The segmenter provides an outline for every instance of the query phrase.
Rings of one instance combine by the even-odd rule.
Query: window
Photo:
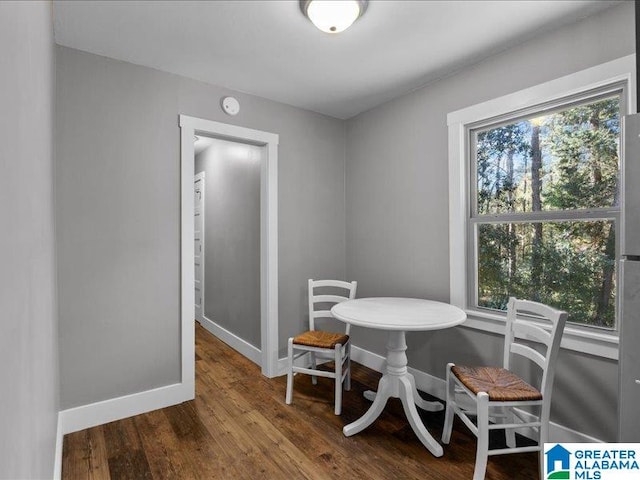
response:
[[[470,157],[473,189],[468,230],[471,234],[469,244],[472,250],[468,258],[468,269],[472,271],[469,306],[505,311],[510,296],[540,301],[571,312],[570,322],[610,329],[615,329],[616,281],[616,234],[619,217],[618,185],[619,171],[621,90],[600,98],[583,100],[549,111],[539,111],[503,122],[469,130]]]
[[[570,312],[568,336],[574,338],[563,342],[566,347],[597,354],[617,358],[617,284],[616,259],[620,249],[621,117],[631,111],[629,87],[634,58],[626,57],[551,82],[449,114],[451,257],[451,301],[468,312],[470,326],[499,332],[509,296],[540,301]]]

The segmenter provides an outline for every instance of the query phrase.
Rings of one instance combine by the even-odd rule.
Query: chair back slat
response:
[[[555,322],[555,317],[564,312],[555,309],[545,304],[540,303],[527,300],[515,299],[514,297],[515,306],[516,310],[521,313],[530,313],[547,319],[552,322]]]
[[[559,351],[561,339],[568,315],[567,313],[540,303],[524,300],[519,300],[512,297],[509,301],[507,312],[507,320],[505,338],[504,361],[504,368],[509,369],[511,361],[511,354],[521,355],[537,364],[543,371],[540,391],[544,395],[551,395],[556,361]],[[540,343],[544,346],[544,354],[524,343],[532,341]]]
[[[308,280],[313,283],[314,288],[329,287],[342,288],[347,290],[351,290],[352,288],[358,282],[349,282],[337,280]]]
[[[549,332],[538,326],[526,321],[516,319],[513,324],[513,331],[515,336],[536,341],[543,344],[548,348],[551,341],[551,336]]]
[[[326,304],[336,304],[347,300],[354,299],[356,294],[357,285],[357,281],[348,282],[337,280],[318,280],[308,279],[308,286],[309,308],[309,324],[310,330],[316,330],[315,319],[322,318],[334,318],[330,311],[326,309]],[[321,288],[342,289],[347,291],[345,296],[332,293],[330,294],[315,294],[316,288]],[[346,323],[346,334],[350,334],[350,325]],[[316,310],[316,304],[323,304],[321,310]]]
[[[546,364],[545,356],[538,352],[532,348],[523,344],[517,343],[512,343],[510,351],[513,353],[521,355],[536,363],[540,368],[544,369]]]
[[[349,300],[349,297],[337,295],[313,295],[313,303],[334,303],[334,304]]]

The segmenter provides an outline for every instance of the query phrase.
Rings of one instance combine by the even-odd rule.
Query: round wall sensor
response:
[[[224,112],[230,115],[235,115],[239,113],[240,107],[238,100],[233,97],[229,96],[223,98],[221,102],[222,108]]]

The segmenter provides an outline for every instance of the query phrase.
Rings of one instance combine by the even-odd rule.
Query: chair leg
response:
[[[504,429],[505,433],[506,445],[510,448],[516,448],[515,429],[512,428]],[[504,407],[502,412],[504,415],[503,419],[503,423],[515,423],[516,418],[511,408],[507,407]]]
[[[341,415],[342,391],[342,349],[339,343],[335,348],[335,355],[334,359],[335,365],[335,406],[334,411],[335,415]]]
[[[346,347],[346,353],[347,357],[346,362],[346,369],[345,386],[345,390],[350,392],[351,388],[351,345],[349,342]]]
[[[449,443],[452,431],[455,412],[455,383],[452,377],[451,368],[455,365],[452,363],[448,363],[446,371],[446,405],[445,418],[441,441],[445,444]]]
[[[549,441],[549,424],[550,406],[544,404],[541,409],[540,417],[541,427],[540,425],[539,442],[540,451],[539,456],[539,467],[541,478],[545,478],[544,475],[546,474],[545,469],[545,465],[544,444]]]
[[[473,480],[484,480],[487,464],[488,457],[489,429],[489,412],[488,406],[489,398],[488,394],[484,392],[480,392],[477,396],[477,421],[478,431],[476,459]]]
[[[286,399],[286,404],[292,404],[293,376],[293,340],[291,337],[288,341],[288,363],[287,376]]]
[[[314,370],[318,369],[317,368],[315,352],[309,352],[310,354],[311,368]],[[311,377],[312,383],[313,385],[317,385],[317,376],[313,375]]]

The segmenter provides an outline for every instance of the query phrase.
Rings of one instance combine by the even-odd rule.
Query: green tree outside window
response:
[[[474,149],[473,168],[476,192],[472,213],[475,228],[478,307],[505,310],[510,295],[543,302],[568,311],[572,322],[611,329],[615,327],[616,281],[616,214],[619,202],[620,94],[538,115],[532,115],[505,124],[471,131]]]

